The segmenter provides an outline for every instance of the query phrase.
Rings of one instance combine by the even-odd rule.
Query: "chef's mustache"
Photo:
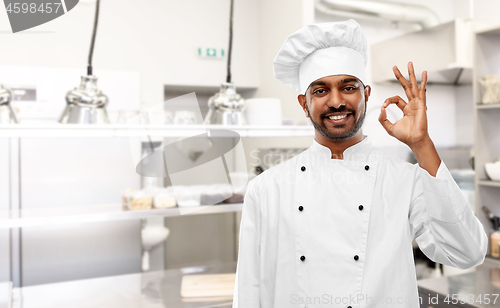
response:
[[[343,104],[340,108],[330,107],[325,111],[322,114],[321,112],[321,117],[324,118],[328,115],[330,115],[334,113],[349,112],[353,114],[353,115],[355,114],[355,110],[351,109],[347,109]]]

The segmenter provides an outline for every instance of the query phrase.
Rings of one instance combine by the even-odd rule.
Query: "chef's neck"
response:
[[[316,142],[330,149],[332,155],[331,159],[343,159],[343,154],[346,149],[360,142],[364,139],[364,137],[361,128],[354,136],[348,139],[344,140],[337,141],[329,139],[324,136],[317,130],[315,130],[315,138]]]

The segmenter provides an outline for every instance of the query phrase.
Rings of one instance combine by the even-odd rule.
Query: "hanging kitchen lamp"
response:
[[[12,92],[7,88],[5,88],[1,83],[0,86],[0,124],[9,124],[18,123],[16,116],[10,104],[12,100]]]
[[[230,14],[229,37],[229,42],[227,64],[227,73],[226,82],[221,84],[220,91],[210,98],[208,102],[209,110],[205,120],[205,124],[241,125],[247,124],[246,117],[244,112],[245,106],[245,101],[236,91],[235,85],[231,80],[231,60],[232,48],[233,26],[233,12],[234,0],[230,0]]]
[[[109,124],[109,120],[107,112],[105,108],[108,102],[108,97],[101,92],[97,87],[97,77],[93,75],[92,68],[92,59],[95,40],[98,20],[100,1],[96,0],[96,5],[95,16],[87,69],[87,76],[81,76],[81,81],[80,85],[67,93],[66,98],[67,105],[60,118],[59,122],[67,124]]]

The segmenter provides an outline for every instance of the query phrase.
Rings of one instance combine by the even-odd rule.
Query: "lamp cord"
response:
[[[233,12],[234,0],[230,0],[230,16],[229,35],[229,45],[228,50],[227,69],[227,75],[226,82],[229,83],[231,82],[231,61],[232,47],[233,27]]]
[[[93,74],[92,63],[92,59],[95,41],[96,34],[98,21],[99,11],[100,1],[96,0],[96,7],[94,21],[93,31],[92,36],[91,43],[88,60],[87,75],[89,75],[89,76]]]

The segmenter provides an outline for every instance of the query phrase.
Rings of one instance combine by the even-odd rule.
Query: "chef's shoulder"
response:
[[[378,149],[373,149],[372,154],[371,152],[372,157],[376,157],[379,165],[378,169],[378,175],[389,176],[394,176],[403,178],[414,177],[417,171],[418,165],[409,162],[397,156],[390,154],[384,152]]]

